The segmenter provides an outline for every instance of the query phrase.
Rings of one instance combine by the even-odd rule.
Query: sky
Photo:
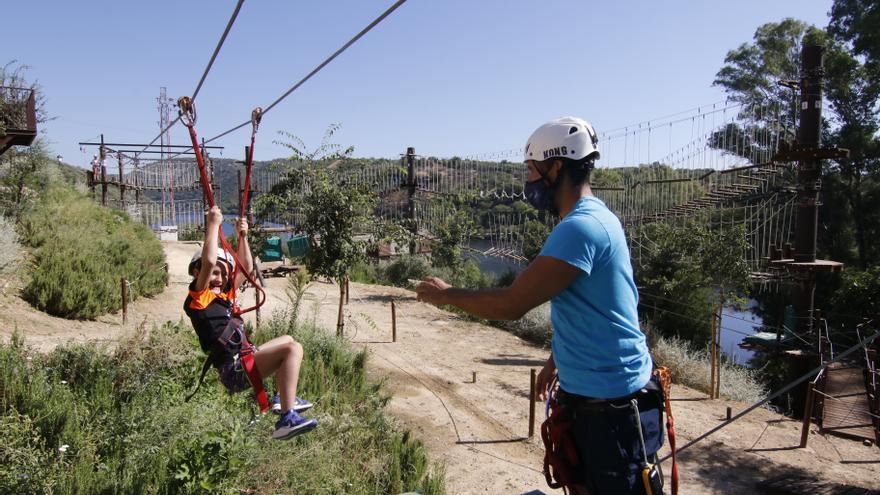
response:
[[[584,0],[410,0],[265,116],[254,147],[257,161],[289,156],[279,130],[301,137],[309,149],[317,147],[330,124],[342,125],[331,141],[355,148],[355,156],[395,157],[412,145],[419,154],[444,157],[488,154],[521,148],[532,131],[545,121],[569,114],[587,119],[600,132],[724,100],[723,91],[711,84],[728,51],[751,40],[758,25],[793,17],[824,28],[832,0],[648,1],[597,2]],[[15,60],[30,67],[26,75],[41,84],[52,120],[40,129],[53,154],[61,154],[66,162],[86,167],[93,151],[81,152],[78,141],[97,140],[102,133],[107,142],[147,143],[158,135],[157,97],[162,86],[172,98],[192,94],[234,8],[235,0],[152,1],[148,2],[32,0],[5,4],[0,64]],[[392,4],[393,0],[335,0],[313,1],[247,0],[197,98],[197,134],[208,139],[249,119],[252,108],[270,104]],[[211,143],[226,146],[221,156],[241,159],[249,133],[247,127]],[[189,144],[187,130],[179,124],[171,130],[174,144]]]

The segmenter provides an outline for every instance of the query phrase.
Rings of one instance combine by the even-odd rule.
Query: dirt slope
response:
[[[385,378],[391,394],[390,412],[428,446],[433,459],[445,464],[449,493],[517,494],[538,490],[547,493],[558,493],[546,487],[541,471],[543,449],[538,438],[527,439],[529,369],[539,369],[549,353],[503,331],[462,320],[455,315],[415,301],[412,292],[394,288],[351,283],[351,298],[346,310],[346,336],[353,344],[370,349],[370,373],[376,378]],[[782,473],[811,474],[830,481],[880,489],[880,448],[829,436],[812,435],[807,449],[797,449],[801,424],[766,410],[758,410],[681,455],[682,494],[752,493],[756,482]],[[111,315],[92,322],[72,322],[43,315],[12,295],[0,296],[0,335],[9,335],[15,327],[34,345],[44,350],[69,340],[111,342],[140,322],[159,323],[184,317],[181,307],[188,281],[184,269],[196,245],[185,243],[163,243],[172,268],[170,287],[161,295],[133,303],[128,326],[121,326],[121,315]],[[738,412],[747,404],[706,400],[698,393],[684,387],[673,388],[674,406],[679,445],[723,421],[726,405]],[[338,287],[318,282],[311,285],[299,315],[326,328],[335,330]],[[269,298],[263,310],[263,319],[288,305],[283,289],[287,279],[268,279]],[[391,297],[397,301],[397,342],[391,342]],[[247,292],[244,303],[251,303],[252,292]],[[537,416],[543,418],[543,408],[538,405]],[[476,383],[472,383],[472,372],[478,373]]]

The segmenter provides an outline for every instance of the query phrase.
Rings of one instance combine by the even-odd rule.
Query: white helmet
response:
[[[593,155],[594,159],[599,159],[598,137],[592,126],[582,119],[574,117],[563,117],[545,123],[532,133],[527,142],[524,152],[524,161],[532,160],[543,161],[552,158],[567,158],[577,161]]]
[[[232,254],[224,249],[220,248],[217,253],[217,259],[221,261],[225,261],[230,267],[229,275],[231,276],[231,272],[235,270],[235,262]],[[194,270],[200,263],[202,256],[202,251],[200,250],[193,255],[189,264],[188,271],[192,276]]]

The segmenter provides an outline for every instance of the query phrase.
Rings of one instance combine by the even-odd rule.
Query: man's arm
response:
[[[427,279],[416,288],[418,299],[435,305],[450,305],[455,306],[477,317],[493,320],[515,320],[520,318],[531,309],[549,300],[572,284],[583,271],[561,260],[545,256],[539,256],[516,278],[512,285],[506,288],[487,290],[470,290],[454,288],[437,277]]]

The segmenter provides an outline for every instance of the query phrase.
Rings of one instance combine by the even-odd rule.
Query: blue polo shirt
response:
[[[651,376],[652,364],[644,335],[640,329],[637,310],[638,295],[633,276],[628,247],[620,221],[599,198],[588,196],[580,199],[572,211],[561,220],[548,237],[540,254],[558,259],[580,269],[583,273],[567,288],[551,300],[551,320],[553,328],[552,350],[562,389],[569,393],[596,398],[614,398],[631,394],[646,384]]]

